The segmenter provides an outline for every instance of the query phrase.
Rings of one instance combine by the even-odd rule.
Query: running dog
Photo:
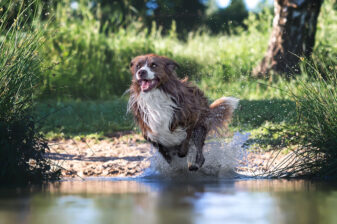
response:
[[[130,64],[130,68],[132,75],[132,83],[129,90],[130,94],[128,105],[128,110],[134,115],[135,121],[140,128],[145,139],[158,149],[167,162],[171,163],[173,154],[182,157],[188,156],[188,169],[194,172],[203,166],[205,160],[202,151],[207,134],[213,130],[218,130],[228,124],[238,104],[239,100],[232,97],[223,97],[214,101],[210,106],[207,99],[202,91],[186,79],[182,80],[178,79],[175,69],[179,66],[177,63],[169,58],[152,54],[148,54],[135,57]]]

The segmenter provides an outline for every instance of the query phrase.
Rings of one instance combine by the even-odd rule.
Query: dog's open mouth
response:
[[[142,79],[138,81],[140,85],[141,89],[143,92],[147,92],[154,88],[158,83],[158,79],[146,80],[148,79]]]

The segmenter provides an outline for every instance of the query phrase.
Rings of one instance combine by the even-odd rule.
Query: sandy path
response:
[[[47,157],[51,160],[52,164],[62,168],[62,178],[74,178],[79,177],[83,178],[90,177],[127,177],[141,175],[145,169],[149,167],[150,163],[148,159],[151,157],[151,151],[150,144],[145,142],[141,135],[137,134],[132,134],[122,135],[122,134],[110,139],[99,140],[95,139],[62,139],[50,141],[49,144],[50,149],[47,153]],[[250,152],[242,161],[239,161],[239,167],[234,171],[245,174],[250,173],[253,175],[267,170],[273,160],[273,152],[254,153]],[[276,165],[281,160],[282,155],[273,162]]]
[[[107,140],[85,139],[68,139],[54,140],[49,142],[50,149],[47,156],[53,163],[62,168],[62,177],[91,177],[95,176],[114,177],[118,176],[122,177],[139,175],[149,166],[149,162],[147,160],[150,156],[150,145],[144,142],[140,135],[135,134],[111,138]]]

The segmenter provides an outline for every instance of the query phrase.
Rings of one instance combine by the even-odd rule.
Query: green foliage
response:
[[[43,33],[37,30],[27,22],[30,18],[29,10],[31,9],[35,12],[38,10],[31,7],[25,8],[21,7],[15,20],[9,25],[7,19],[7,11],[0,17],[3,22],[0,26],[0,125],[0,183],[18,183],[39,182],[57,177],[57,172],[52,171],[48,162],[42,157],[47,147],[46,141],[40,136],[35,128],[33,120],[30,115],[34,89],[36,86],[38,76],[41,72],[41,61],[38,55],[38,51],[43,41]]]
[[[218,9],[218,8],[209,15],[206,19],[206,25],[212,32],[213,33],[221,33],[224,31],[228,32],[232,31],[231,27],[238,26],[243,27],[244,25],[244,21],[248,16],[248,12],[246,8],[245,4],[243,0],[232,0],[229,6],[223,9]],[[215,0],[210,0],[210,4],[216,4]]]
[[[206,5],[198,0],[187,0],[183,1],[179,0],[158,0],[154,1],[148,1],[147,5],[152,6],[148,11],[151,16],[144,17],[148,21],[157,21],[158,25],[162,26],[165,33],[170,30],[171,25],[174,20],[176,23],[177,29],[179,36],[183,38],[186,33],[190,31],[195,30],[204,23]],[[153,7],[153,5],[153,3],[157,5],[157,7]]]
[[[132,21],[137,18],[141,19],[145,19],[146,15],[146,10],[147,10],[145,1],[120,0],[79,0],[78,3],[88,5],[92,5],[92,11],[95,12],[95,16],[100,22],[100,28],[102,31],[106,31],[106,29],[113,32],[118,31],[119,28],[128,26],[134,22]],[[66,7],[69,5],[69,1],[63,1],[68,4],[64,6]]]
[[[77,11],[65,6],[70,3],[66,1],[58,4],[53,25],[49,29],[48,41],[41,51],[46,61],[51,63],[52,71],[46,71],[43,76],[42,98],[56,97],[61,98],[102,99],[108,99],[115,96],[120,96],[128,88],[131,79],[128,67],[130,60],[139,54],[154,53],[167,56],[176,60],[183,67],[178,72],[181,77],[188,76],[207,88],[213,88],[222,84],[240,77],[249,76],[250,71],[262,57],[266,47],[265,43],[268,39],[269,33],[260,27],[267,27],[271,24],[272,16],[266,9],[259,17],[251,15],[245,23],[251,27],[247,32],[236,28],[235,36],[220,35],[212,36],[205,29],[189,34],[184,42],[177,39],[175,23],[173,23],[168,36],[162,36],[161,27],[157,28],[154,22],[151,31],[144,29],[141,23],[135,22],[127,27],[112,32],[107,28],[106,32],[100,32],[101,25],[99,20],[95,19],[94,13],[86,5],[80,4]]]
[[[318,19],[317,28],[316,40],[315,47],[313,55],[314,60],[317,65],[322,64],[326,64],[326,59],[330,63],[336,65],[337,63],[337,43],[335,39],[337,30],[337,23],[336,25],[337,17],[337,0],[325,0],[321,9],[320,15]]]
[[[94,17],[88,8],[84,5],[80,5],[80,14],[74,15],[72,9],[66,6],[67,2],[58,4],[55,21],[49,31],[50,36],[48,41],[42,50],[45,60],[51,63],[52,70],[43,74],[43,83],[42,92],[44,98],[56,97],[69,98],[98,99],[109,98],[115,95],[121,95],[127,89],[130,82],[130,78],[128,65],[133,56],[142,52],[151,52],[151,47],[150,40],[143,38],[138,39],[135,32],[127,34],[127,30],[121,29],[116,33],[110,33],[108,38],[104,33],[100,33],[100,23]]]

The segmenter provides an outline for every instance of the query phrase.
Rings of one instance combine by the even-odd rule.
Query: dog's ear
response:
[[[130,69],[132,75],[133,75],[135,71],[134,70],[134,65],[136,64],[136,60],[138,59],[134,58],[133,58],[130,63],[129,65],[129,69]]]
[[[174,72],[176,68],[180,68],[179,67],[178,63],[170,59],[166,59],[165,69],[166,69],[169,74],[170,72],[170,74]]]

